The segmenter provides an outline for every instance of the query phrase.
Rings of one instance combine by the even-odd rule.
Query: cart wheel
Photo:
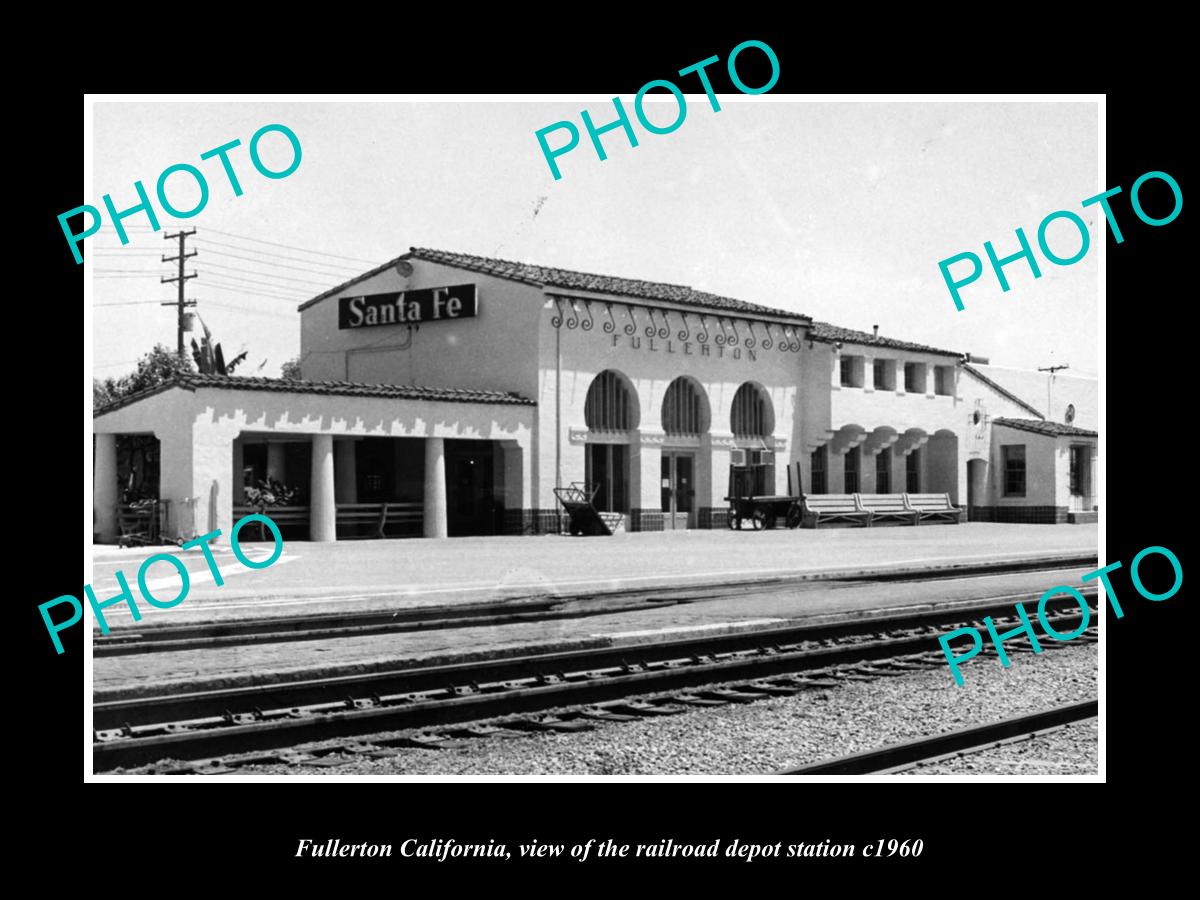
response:
[[[789,509],[786,520],[786,526],[790,529],[794,529],[800,526],[802,519],[802,510],[798,505],[794,505]]]
[[[756,530],[761,530],[767,527],[767,515],[765,511],[761,509],[757,509],[753,511],[751,520],[753,529]]]
[[[731,512],[727,520],[727,527],[731,530],[740,530],[740,518]]]

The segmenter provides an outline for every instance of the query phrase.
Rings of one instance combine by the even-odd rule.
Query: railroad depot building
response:
[[[596,507],[619,514],[627,531],[726,527],[729,463],[765,462],[756,492],[785,494],[794,461],[806,493],[945,492],[975,520],[1053,522],[1082,520],[1095,515],[1096,392],[1086,378],[1066,393],[1059,385],[1040,406],[1020,373],[972,362],[963,354],[813,321],[806,316],[675,285],[584,273],[415,247],[408,253],[301,305],[301,380],[191,375],[95,410],[94,510],[97,539],[116,540],[128,509],[130,474],[122,449],[132,439],[156,449],[150,486],[166,540],[229,528],[249,507],[247,490],[269,478],[295,491],[287,505],[266,510],[292,539],[558,533],[561,520],[553,488],[584,481],[597,485]]]

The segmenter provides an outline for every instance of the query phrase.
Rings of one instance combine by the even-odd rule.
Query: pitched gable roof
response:
[[[993,425],[1001,425],[1016,429],[1052,437],[1071,436],[1098,437],[1097,432],[1062,423],[1049,421],[1005,418],[991,419]]]
[[[941,349],[913,342],[879,336],[815,320],[809,333],[810,338],[825,342],[833,342],[837,341],[896,349],[931,353],[959,357],[963,356],[959,352]]]
[[[765,315],[789,319],[805,325],[812,320],[803,314],[768,307],[694,289],[686,285],[649,281],[597,274],[461,253],[414,247],[409,252],[323,293],[301,305],[301,311],[327,298],[342,292],[353,284],[384,271],[402,260],[418,259],[540,287],[554,287],[672,303],[720,312]]]
[[[148,389],[137,392],[94,410],[93,417],[100,416],[175,387],[191,391],[201,388],[317,395],[353,396],[450,402],[464,402],[521,405],[535,405],[533,401],[510,392],[440,388],[417,386],[329,381],[318,382],[295,379],[189,374],[179,376]]]

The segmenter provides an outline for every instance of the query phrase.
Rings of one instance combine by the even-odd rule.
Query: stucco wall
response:
[[[392,267],[302,311],[301,316],[301,373],[307,379],[512,391],[533,399],[537,389],[537,357],[527,349],[538,324],[542,298],[539,288],[413,258],[413,274],[405,279]],[[339,298],[469,283],[477,284],[478,316],[471,318],[424,322],[411,335],[408,325],[387,325],[346,329],[338,329]]]
[[[242,432],[299,435],[325,434],[351,436],[462,438],[506,442],[515,452],[505,469],[505,485],[514,494],[506,501],[528,507],[531,480],[526,449],[532,446],[533,408],[525,405],[437,402],[387,398],[332,396],[280,392],[202,388],[195,391],[173,388],[94,419],[96,434],[146,432],[159,436],[162,452],[160,498],[178,504],[195,497],[191,522],[180,518],[177,524],[182,533],[205,532],[217,527],[227,536],[231,526],[235,472],[233,441]]]

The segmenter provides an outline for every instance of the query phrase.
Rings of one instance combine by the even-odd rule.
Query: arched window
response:
[[[772,404],[765,391],[753,383],[747,382],[740,386],[734,397],[731,414],[732,430],[736,437],[768,437],[773,433],[774,425]]]
[[[605,370],[598,374],[590,385],[585,401],[585,422],[590,431],[629,431],[637,426],[636,406],[627,381],[617,371]]]
[[[708,430],[708,409],[703,390],[697,383],[688,378],[681,377],[673,381],[669,386],[664,397],[662,408],[662,421],[664,433],[680,435],[699,435]]]

